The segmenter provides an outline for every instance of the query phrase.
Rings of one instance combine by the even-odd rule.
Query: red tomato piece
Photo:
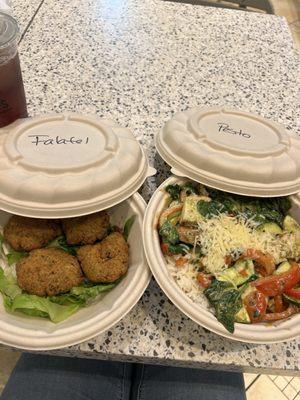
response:
[[[200,285],[204,288],[205,288],[209,287],[212,281],[213,277],[212,275],[201,272],[199,272],[197,276],[197,280]]]
[[[300,307],[294,306],[295,305],[290,305],[288,309],[282,312],[278,313],[272,313],[266,314],[262,320],[262,321],[269,322],[285,319],[292,315],[300,312]]]
[[[256,288],[267,296],[273,297],[279,294],[281,294],[294,287],[300,282],[300,269],[298,264],[294,262],[291,262],[292,268],[288,271],[284,273],[265,277],[252,282],[251,285],[256,287]]]
[[[275,313],[279,313],[283,312],[285,308],[283,302],[282,296],[280,293],[278,296],[277,294],[274,298]]]
[[[250,293],[245,297],[244,302],[247,311],[250,318],[251,322],[257,322],[261,321],[264,317],[266,313],[267,306],[267,302],[264,294],[259,291],[255,291]]]
[[[292,288],[285,291],[285,292],[287,295],[300,300],[300,287],[296,288]]]

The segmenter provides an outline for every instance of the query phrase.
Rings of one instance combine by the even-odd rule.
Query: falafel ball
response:
[[[41,248],[47,245],[47,244],[58,236],[62,234],[60,223],[55,220],[51,220],[25,217],[13,215],[5,226],[3,232],[5,240],[9,243],[14,250],[19,251],[29,251]]]
[[[90,281],[98,283],[110,283],[115,281],[125,274],[128,270],[129,248],[122,234],[115,232],[108,236],[100,243],[93,245],[87,245],[80,248],[77,252],[77,256],[81,264],[82,269],[85,275]]]
[[[16,264],[17,282],[20,288],[31,294],[42,296],[53,296],[62,293],[68,292],[72,287],[80,285],[83,280],[83,275],[77,258],[60,249],[50,248],[45,248],[31,251],[29,256],[22,259]]]
[[[67,243],[71,245],[79,245],[92,244],[99,240],[103,239],[107,235],[109,227],[109,215],[105,211],[101,211],[96,213],[85,216],[78,217],[65,219],[62,220],[63,230],[66,236]]]

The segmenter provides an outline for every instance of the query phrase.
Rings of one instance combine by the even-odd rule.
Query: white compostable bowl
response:
[[[176,283],[169,270],[163,254],[160,247],[159,235],[157,230],[158,218],[165,206],[168,195],[164,190],[167,185],[184,182],[181,178],[175,177],[171,177],[164,182],[154,193],[147,207],[144,220],[143,229],[144,248],[149,265],[154,276],[161,288],[172,302],[187,316],[200,325],[220,335],[228,338],[234,340],[251,343],[258,343],[263,344],[280,342],[294,339],[300,336],[300,314],[295,315],[288,319],[271,324],[247,324],[235,323],[235,330],[233,334],[229,333],[217,320],[206,304],[196,304],[184,293]],[[291,214],[300,222],[300,199],[299,194],[291,196],[293,203]]]
[[[144,256],[142,241],[142,225],[146,204],[140,195],[136,193],[132,197],[108,210],[112,225],[123,227],[126,220],[134,214],[136,218],[129,236],[130,255],[128,272],[122,280],[114,289],[95,300],[90,304],[59,324],[55,324],[45,318],[30,317],[20,313],[9,314],[5,311],[1,297],[0,304],[0,343],[27,350],[44,350],[57,349],[76,344],[89,339],[109,329],[125,316],[139,300],[150,281],[151,275]],[[4,211],[0,211],[0,226],[3,227],[10,215]]]

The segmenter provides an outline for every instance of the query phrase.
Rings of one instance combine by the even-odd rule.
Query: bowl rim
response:
[[[36,329],[19,328],[12,324],[0,320],[1,329],[0,330],[0,343],[9,346],[21,349],[40,351],[58,349],[78,344],[88,340],[108,330],[116,324],[131,311],[144,293],[151,279],[151,272],[148,266],[145,255],[141,245],[142,260],[139,264],[139,268],[136,269],[135,277],[127,287],[126,294],[114,301],[114,306],[112,310],[106,310],[103,315],[99,314],[87,319],[81,323],[80,322],[65,328],[59,329],[59,324],[53,325],[58,327],[57,332],[49,332]],[[123,202],[128,202],[130,208],[134,205],[139,217],[139,230],[142,230],[142,226],[143,218],[146,207],[146,202],[137,192],[131,197]]]
[[[300,336],[300,314],[295,315],[290,318],[279,323],[271,325],[262,323],[258,324],[247,324],[235,323],[235,332],[232,334],[227,331],[206,306],[194,303],[178,286],[168,270],[166,262],[160,248],[159,237],[157,230],[158,217],[164,206],[167,195],[164,189],[168,184],[184,182],[191,179],[177,177],[173,175],[164,181],[157,189],[152,196],[147,206],[143,224],[143,240],[146,257],[150,268],[156,281],[167,296],[179,310],[199,325],[221,336],[237,341],[248,343],[265,344],[282,342],[295,339]],[[275,327],[275,331],[271,329]]]

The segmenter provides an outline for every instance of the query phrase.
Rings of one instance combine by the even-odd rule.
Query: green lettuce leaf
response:
[[[126,241],[127,241],[132,227],[136,217],[136,215],[131,216],[126,222],[125,222],[123,234]]]
[[[27,256],[28,256],[28,253],[24,252],[19,252],[12,249],[11,248],[10,254],[9,252],[6,256],[9,267],[10,266],[17,263],[18,261]]]
[[[13,300],[9,311],[19,311],[32,316],[48,317],[53,323],[58,323],[64,320],[77,311],[81,306],[77,304],[62,305],[52,302],[50,298],[45,298],[29,294],[23,293],[16,296]]]
[[[4,274],[4,270],[0,267],[0,291],[3,295],[4,305],[7,312],[12,312],[17,311],[32,316],[36,316],[48,318],[54,323],[58,323],[64,320],[73,314],[82,307],[86,306],[87,302],[95,298],[101,293],[107,292],[116,286],[119,281],[117,281],[111,284],[98,284],[84,283],[82,286],[74,287],[68,293],[49,297],[42,297],[25,293],[18,287],[15,276],[8,276]]]
[[[72,246],[67,243],[65,236],[61,235],[56,238],[47,245],[48,248],[57,248],[62,250],[72,255],[76,255],[76,251],[79,246]]]
[[[92,284],[86,283],[80,286],[74,287],[68,293],[50,297],[49,298],[52,302],[63,305],[66,304],[72,304],[85,305],[89,301],[95,298],[100,294],[109,291],[115,287],[118,282],[115,282],[110,284]]]

